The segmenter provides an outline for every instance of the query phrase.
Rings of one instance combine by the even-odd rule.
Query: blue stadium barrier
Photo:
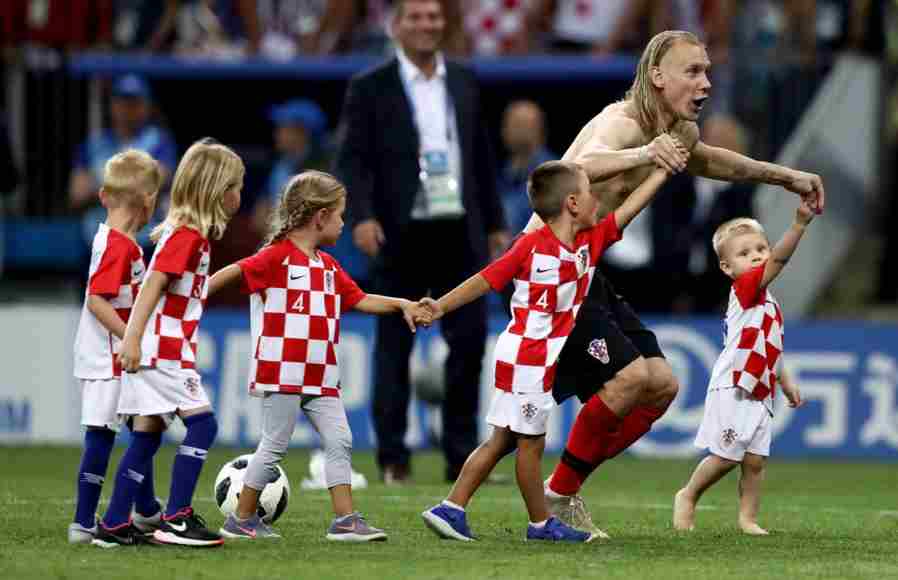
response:
[[[5,268],[48,268],[52,271],[67,271],[78,270],[85,261],[88,249],[82,238],[81,221],[74,219],[63,219],[42,220],[8,220],[3,223],[0,232],[3,237],[3,254],[0,258]]]
[[[383,58],[364,55],[336,56],[311,58],[303,57],[283,62],[254,58],[232,61],[195,57],[128,55],[101,53],[88,53],[72,57],[69,62],[69,70],[72,75],[80,77],[95,76],[114,76],[127,73],[138,73],[151,78],[200,80],[207,79],[276,79],[343,80],[383,60]],[[486,82],[559,82],[566,81],[575,82],[609,80],[626,80],[632,78],[638,61],[633,57],[619,56],[600,59],[587,56],[538,55],[522,57],[475,58],[468,61],[480,79]]]

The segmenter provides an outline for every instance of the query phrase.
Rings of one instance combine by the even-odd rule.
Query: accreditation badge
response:
[[[458,180],[450,169],[448,150],[432,150],[422,152],[419,158],[419,176],[421,187],[411,216],[416,219],[432,219],[462,216],[464,212]]]

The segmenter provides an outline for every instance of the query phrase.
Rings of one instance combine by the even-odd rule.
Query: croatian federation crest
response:
[[[721,442],[723,447],[728,447],[734,443],[737,437],[737,434],[734,429],[728,428],[723,430],[721,438]]]
[[[610,356],[605,339],[594,339],[588,344],[587,352],[602,363],[607,365],[610,361]]]
[[[334,272],[328,269],[325,273],[325,291],[331,294],[335,293],[334,288]]]
[[[536,416],[538,412],[538,408],[533,403],[524,403],[521,407],[522,416],[529,422],[533,420]]]
[[[185,386],[190,396],[195,397],[197,396],[199,389],[199,382],[195,377],[189,377],[185,379]]]
[[[587,271],[589,264],[589,252],[588,247],[584,246],[579,249],[577,256],[578,272],[582,274]]]

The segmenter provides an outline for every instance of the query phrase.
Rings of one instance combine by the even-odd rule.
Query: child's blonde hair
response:
[[[565,199],[569,194],[576,193],[580,186],[580,167],[574,163],[562,161],[547,161],[538,166],[530,175],[527,186],[527,192],[531,207],[542,220],[546,222],[560,215],[564,207]]]
[[[735,236],[750,233],[756,233],[766,236],[766,233],[762,225],[756,220],[752,218],[741,217],[729,220],[718,227],[713,236],[712,243],[715,252],[720,259],[721,257],[721,251],[725,242]]]
[[[122,204],[131,205],[143,205],[145,195],[158,193],[162,180],[162,171],[158,162],[146,152],[134,149],[128,149],[114,155],[105,163],[102,188],[109,200],[108,207],[117,207]]]
[[[317,211],[324,208],[334,209],[340,200],[348,194],[345,186],[334,176],[325,172],[310,169],[292,177],[283,189],[278,206],[274,209],[265,246],[281,240],[290,232],[308,223]]]
[[[230,218],[223,205],[224,193],[241,184],[245,171],[243,162],[231,149],[209,138],[204,138],[194,143],[185,153],[176,170],[171,189],[171,200],[168,214],[164,222],[155,227],[150,238],[157,242],[166,225],[177,226],[185,225],[197,229],[203,237],[221,238]]]

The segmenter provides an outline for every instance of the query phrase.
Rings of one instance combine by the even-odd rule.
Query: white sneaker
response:
[[[68,542],[72,544],[91,544],[97,532],[97,528],[96,524],[91,528],[86,528],[77,523],[73,522],[68,526]]]
[[[565,524],[576,529],[591,533],[591,539],[610,539],[609,535],[595,525],[582,497],[576,494],[569,496],[548,493],[548,482],[545,486],[545,498],[549,512],[554,515]]]

